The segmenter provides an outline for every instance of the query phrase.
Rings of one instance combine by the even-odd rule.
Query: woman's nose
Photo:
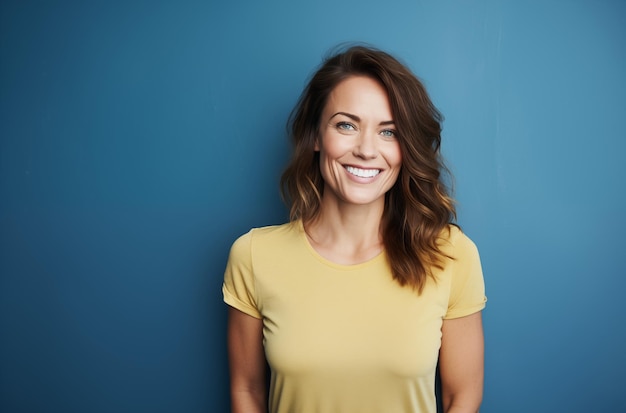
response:
[[[378,156],[377,137],[375,133],[371,132],[364,131],[359,134],[354,150],[354,155],[360,158],[365,159],[373,159]]]

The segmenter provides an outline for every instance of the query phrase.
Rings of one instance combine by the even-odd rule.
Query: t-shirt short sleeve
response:
[[[463,317],[474,313],[480,311],[485,307],[487,299],[485,295],[485,289],[481,264],[479,254],[475,245],[467,236],[457,229],[453,242],[454,246],[453,253],[451,286],[447,312],[443,319],[450,319]]]
[[[252,231],[235,240],[231,248],[224,276],[224,280],[222,289],[224,302],[229,305],[255,318],[261,318],[261,314],[258,308],[254,275],[252,261],[251,249]]]

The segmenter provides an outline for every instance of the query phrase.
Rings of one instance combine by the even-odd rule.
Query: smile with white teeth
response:
[[[350,166],[345,166],[345,168],[349,173],[358,177],[365,178],[370,178],[375,176],[379,174],[381,171],[380,169],[362,169]]]

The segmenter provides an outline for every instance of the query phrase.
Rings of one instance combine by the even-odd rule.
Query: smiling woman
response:
[[[447,413],[476,412],[482,400],[483,362],[483,339],[481,313],[486,301],[477,247],[452,223],[456,212],[439,175],[444,168],[440,158],[440,117],[419,80],[404,66],[384,51],[354,46],[327,59],[308,84],[292,116],[293,157],[282,178],[284,194],[291,206],[291,222],[284,225],[253,229],[233,243],[223,285],[224,301],[230,306],[228,334],[233,412],[305,413],[314,411],[375,413],[385,411],[405,413],[433,413],[437,410],[434,390],[435,370],[439,363],[442,381],[442,403]],[[264,369],[267,362],[272,370],[268,403]]]
[[[315,144],[315,150],[319,152],[321,174],[325,183],[322,209],[336,209],[353,204],[371,204],[369,208],[377,208],[379,216],[384,208],[384,196],[397,180],[401,164],[401,152],[393,127],[393,120],[387,94],[382,86],[372,78],[361,76],[354,76],[343,81],[330,93],[328,101],[322,114],[320,135]]]

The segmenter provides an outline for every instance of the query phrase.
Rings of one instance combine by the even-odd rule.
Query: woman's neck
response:
[[[384,203],[364,205],[345,204],[334,202],[327,202],[323,200],[320,213],[316,219],[309,223],[305,223],[305,230],[311,246],[323,257],[335,263],[348,265],[361,263],[369,260],[380,254],[383,248],[381,229],[381,221],[384,208]]]

